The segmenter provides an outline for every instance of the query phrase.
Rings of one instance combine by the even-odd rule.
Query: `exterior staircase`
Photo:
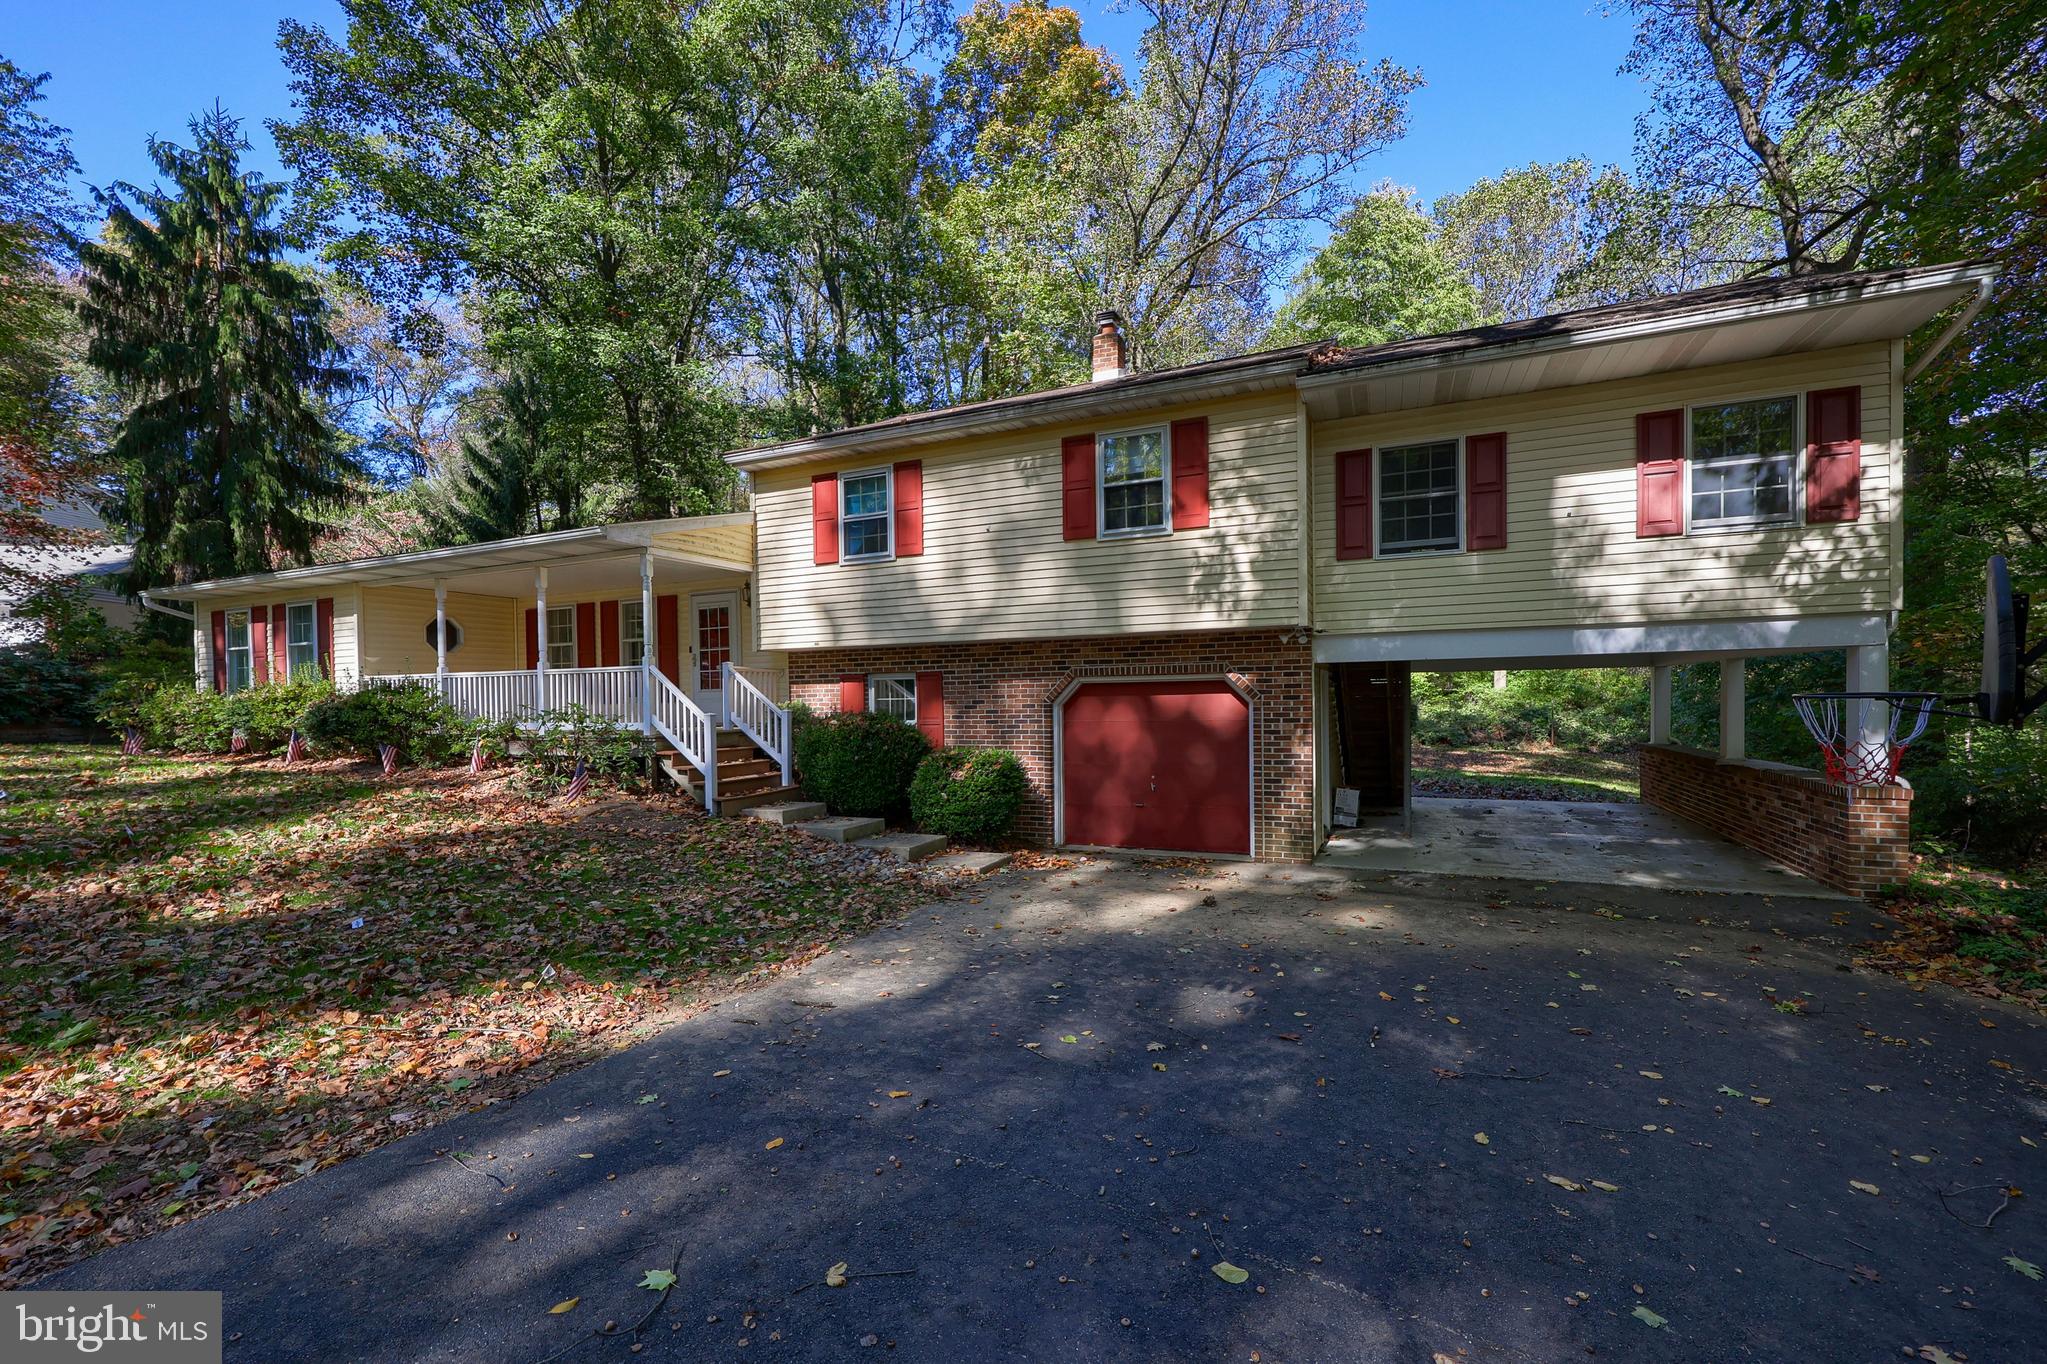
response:
[[[717,815],[737,815],[755,806],[794,799],[798,788],[782,784],[779,763],[760,749],[748,736],[734,727],[717,731],[716,793]],[[698,801],[703,802],[701,774],[671,746],[662,741],[656,752],[660,770],[679,788]]]

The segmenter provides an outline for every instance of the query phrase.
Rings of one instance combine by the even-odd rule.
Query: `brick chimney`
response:
[[[1122,330],[1123,320],[1118,312],[1104,309],[1095,315],[1096,331],[1092,338],[1091,354],[1092,362],[1092,379],[1097,382],[1119,378],[1130,372],[1126,364],[1126,344]]]

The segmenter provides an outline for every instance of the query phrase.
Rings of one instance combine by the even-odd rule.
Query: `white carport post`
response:
[[[640,559],[640,575],[642,618],[642,636],[641,685],[643,704],[642,726],[644,734],[653,735],[653,664],[656,648],[656,627],[653,586],[653,555],[651,549],[643,549]]]
[[[435,625],[437,686],[445,699],[447,668],[446,625],[446,579],[435,579]]]
[[[1650,693],[1651,708],[1650,727],[1650,742],[1654,744],[1667,744],[1671,741],[1674,680],[1674,665],[1652,665]]]
[[[1852,646],[1847,651],[1847,690],[1854,692],[1877,692],[1889,690],[1889,651],[1886,643]],[[1843,718],[1851,739],[1880,747],[1888,742],[1888,708],[1872,702],[1851,702],[1851,713]]]
[[[1720,663],[1720,758],[1724,761],[1737,761],[1745,758],[1745,657],[1723,658]]]
[[[548,635],[546,594],[548,578],[547,567],[536,567],[535,588],[536,599],[535,650],[535,679],[536,714],[547,710],[546,675],[548,659]]]

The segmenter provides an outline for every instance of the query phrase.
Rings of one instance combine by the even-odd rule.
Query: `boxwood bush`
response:
[[[897,819],[908,810],[910,785],[920,762],[930,753],[929,743],[920,731],[891,716],[862,712],[824,717],[805,717],[796,729],[794,755],[800,783],[807,796],[825,803],[834,814]]]
[[[930,755],[918,765],[909,791],[913,821],[924,831],[971,842],[988,843],[1006,837],[1013,828],[1027,790],[1027,781],[1022,763],[1014,753],[999,749],[968,749],[948,747]]]
[[[517,744],[523,759],[520,772],[532,785],[551,793],[564,789],[572,779],[577,760],[581,758],[594,781],[636,790],[645,786],[652,746],[636,728],[625,726],[577,705],[544,712],[532,728],[518,731],[512,742]],[[487,748],[491,742],[490,734],[483,734]]]

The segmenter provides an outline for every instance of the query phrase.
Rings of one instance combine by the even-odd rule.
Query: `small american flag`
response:
[[[238,728],[232,731],[230,742],[230,753],[237,754],[246,752],[248,747],[248,738],[247,733],[244,729]]]
[[[388,777],[395,774],[398,763],[398,750],[395,745],[381,742],[378,746],[378,754],[383,774]]]
[[[124,730],[124,735],[121,747],[121,751],[124,756],[141,756],[143,749],[142,737],[138,727],[129,724]]]
[[[294,728],[290,733],[285,755],[285,762],[288,767],[305,757],[305,740],[301,733]]]
[[[469,771],[471,775],[481,774],[486,768],[488,759],[484,742],[479,739],[474,745]]]
[[[590,780],[586,762],[579,756],[570,782],[565,793],[565,798],[571,802],[581,799],[587,792]]]

